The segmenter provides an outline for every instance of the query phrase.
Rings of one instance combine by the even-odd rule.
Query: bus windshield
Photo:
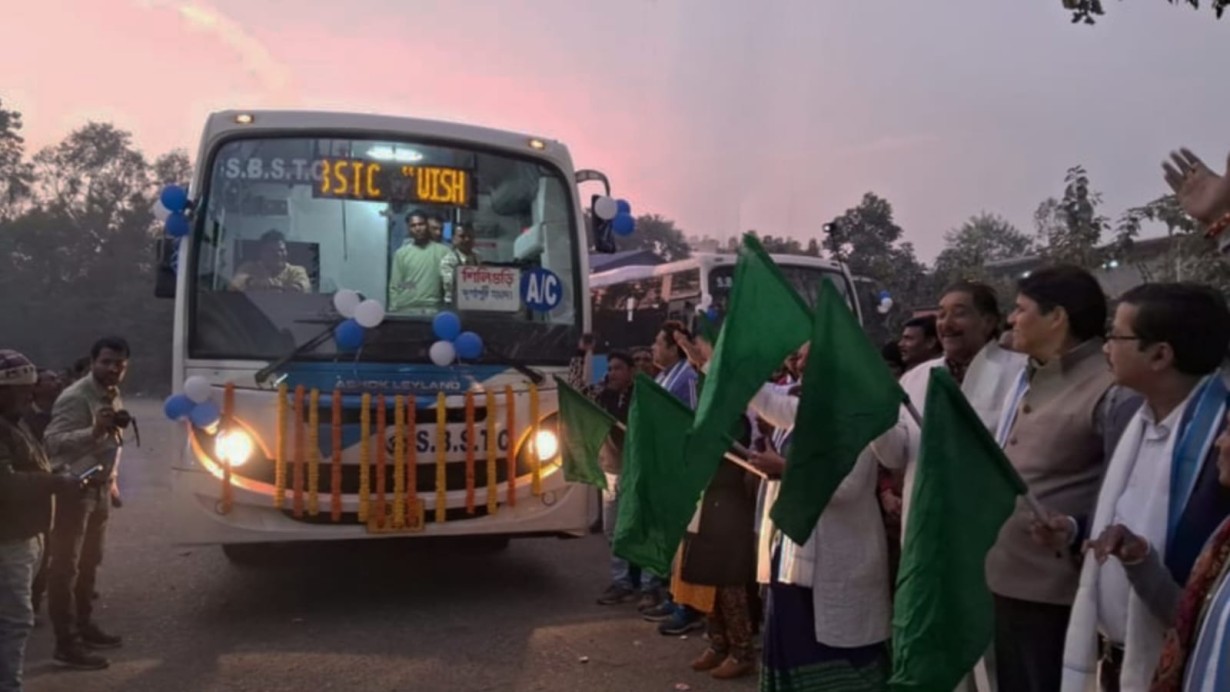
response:
[[[845,278],[839,271],[816,266],[778,263],[779,268],[789,283],[810,307],[814,308],[818,299],[823,279],[829,279],[849,304],[850,289]],[[714,266],[709,273],[709,291],[713,300],[711,304],[724,314],[727,310],[733,284],[735,265]]]
[[[389,362],[429,362],[433,317],[443,309],[458,312],[465,330],[478,332],[486,345],[486,357],[545,364],[567,363],[580,332],[577,226],[569,183],[561,172],[543,161],[492,153],[480,149],[401,140],[271,137],[228,141],[215,151],[203,193],[194,245],[189,315],[190,357],[274,360],[310,340],[338,319],[331,297],[347,288],[385,304],[387,316],[354,358]],[[329,340],[302,355],[308,359],[339,357],[334,341]]]

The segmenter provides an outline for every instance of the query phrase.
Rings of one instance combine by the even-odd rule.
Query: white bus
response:
[[[566,146],[544,138],[456,124],[396,117],[314,112],[215,112],[206,123],[189,194],[191,233],[180,242],[172,268],[166,247],[159,296],[174,296],[174,386],[193,376],[207,379],[222,413],[219,425],[184,424],[185,441],[174,469],[175,520],[183,543],[221,544],[233,560],[253,554],[253,544],[389,536],[484,537],[499,546],[513,536],[586,534],[600,511],[593,491],[564,482],[558,455],[556,394],[551,374],[563,375],[589,322],[587,239],[577,180],[606,180],[594,171],[575,172]],[[435,277],[421,254],[407,254],[403,267],[393,268],[398,251],[413,244],[424,223],[449,253],[463,230],[472,235],[479,266],[456,273],[452,286],[424,288]],[[333,299],[343,289],[383,302],[387,314],[353,353],[338,346],[332,332],[343,317]],[[433,317],[447,309],[460,317],[461,327],[482,337],[482,354],[458,364],[433,365]]]
[[[730,253],[695,253],[690,258],[665,264],[628,266],[592,274],[589,278],[595,335],[599,351],[626,351],[651,345],[662,323],[667,320],[679,320],[696,332],[697,312],[705,311],[716,315],[715,327],[719,325],[727,309],[732,287],[737,256]],[[774,254],[770,256],[804,301],[814,307],[823,279],[829,279],[848,301],[861,322],[862,312],[850,274],[842,263],[810,256]]]

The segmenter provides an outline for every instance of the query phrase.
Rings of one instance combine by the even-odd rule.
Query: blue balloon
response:
[[[193,424],[200,428],[207,428],[219,422],[221,415],[219,408],[213,401],[206,401],[195,405],[190,414],[190,419]]]
[[[612,230],[617,234],[623,236],[631,235],[635,230],[635,220],[630,214],[624,213],[619,213],[612,221]]]
[[[177,394],[168,397],[164,403],[164,412],[168,419],[175,421],[183,420],[189,416],[195,407],[195,403],[184,394]]]
[[[175,212],[167,217],[165,224],[166,235],[175,238],[179,238],[189,235],[191,228],[188,219],[184,216],[182,212]]]
[[[344,351],[352,351],[360,348],[363,344],[365,336],[365,330],[355,319],[347,319],[338,324],[334,331],[334,338],[338,348]]]
[[[470,360],[478,359],[481,355],[483,350],[483,343],[481,338],[477,333],[466,331],[457,336],[454,344],[456,352],[459,358]]]
[[[461,332],[461,322],[459,317],[454,312],[444,311],[436,315],[433,321],[433,330],[438,339],[452,342],[456,340]]]
[[[188,199],[188,194],[185,189],[177,185],[168,185],[160,192],[160,201],[165,208],[172,212],[181,212],[186,208]]]
[[[631,206],[628,201],[620,198],[617,202],[617,214],[626,215],[631,215]]]
[[[715,307],[711,307],[705,312],[708,319],[712,321],[716,321],[720,315],[719,310]]]

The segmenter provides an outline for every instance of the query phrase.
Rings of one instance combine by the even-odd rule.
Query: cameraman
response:
[[[128,415],[122,409],[119,388],[127,370],[130,352],[127,342],[123,338],[109,337],[98,340],[91,349],[90,373],[67,388],[56,401],[45,436],[47,448],[56,467],[71,467],[79,473],[92,466],[101,465],[103,482],[74,502],[58,502],[50,543],[51,556],[48,582],[49,611],[56,635],[55,660],[62,665],[83,670],[94,670],[109,667],[109,661],[89,650],[118,648],[123,639],[105,632],[92,619],[97,570],[102,560],[106,527],[111,503],[117,498],[115,483],[122,431]]]
[[[0,350],[0,692],[20,691],[22,687],[22,666],[26,642],[34,624],[34,611],[31,600],[31,584],[43,550],[43,536],[51,527],[53,493],[64,493],[67,501],[80,491],[81,482],[70,476],[53,476],[48,458],[22,419],[29,411],[38,377],[34,365],[23,355],[11,350]]]

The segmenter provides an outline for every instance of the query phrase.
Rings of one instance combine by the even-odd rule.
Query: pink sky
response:
[[[1230,55],[1230,23],[1154,0],[1108,4],[1111,15],[1096,27],[1070,26],[1058,0],[1004,3],[969,0],[891,5],[803,0],[622,0],[618,3],[583,0],[350,0],[341,3],[310,0],[45,0],[24,5],[0,30],[0,100],[24,112],[30,150],[55,142],[88,119],[110,120],[129,130],[150,155],[182,146],[193,152],[206,113],[228,107],[298,107],[408,114],[520,130],[565,141],[579,167],[602,168],[639,212],[661,212],[692,234],[726,235],[748,228],[806,239],[870,189],[890,199],[902,226],[926,259],[940,249],[943,232],[980,210],[999,212],[1030,231],[1032,210],[1046,196],[1059,193],[1065,168],[1083,162],[1106,197],[1109,216],[1163,192],[1157,165],[1168,149],[1184,143],[1220,162],[1230,140],[1224,123],[1230,102],[1220,67]]]

